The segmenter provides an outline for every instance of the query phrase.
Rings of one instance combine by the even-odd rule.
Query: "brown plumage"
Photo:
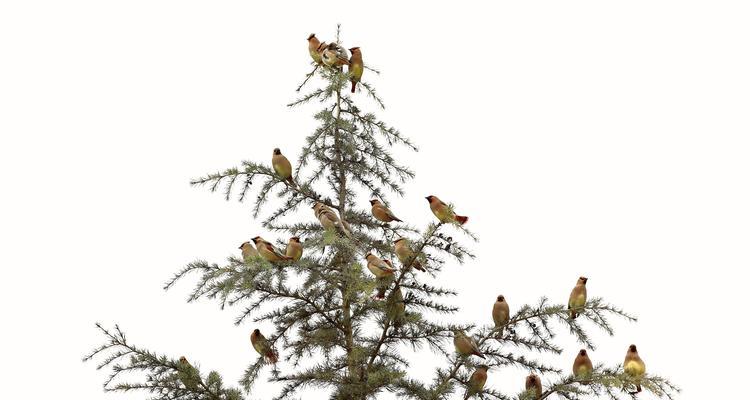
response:
[[[273,168],[277,175],[284,180],[288,181],[290,184],[294,184],[292,167],[289,161],[281,152],[279,148],[276,148],[273,150],[272,163]]]
[[[308,50],[311,57],[316,64],[322,64],[322,58],[320,48],[322,44],[316,37],[314,33],[309,35],[307,39],[308,43]]]
[[[504,326],[508,323],[510,316],[509,306],[505,299],[504,295],[499,295],[496,300],[493,306],[492,315],[495,326],[497,333],[496,337],[500,340],[503,336]]]
[[[349,60],[349,71],[350,81],[352,82],[351,93],[355,93],[357,83],[360,81],[363,74],[364,68],[361,51],[359,47],[354,47],[349,49],[352,55]]]
[[[242,253],[243,261],[247,262],[253,258],[258,257],[259,253],[258,252],[255,248],[252,243],[248,242],[243,242],[239,248],[240,249]]]
[[[369,252],[366,256],[367,266],[368,270],[370,270],[376,278],[385,278],[390,275],[394,274],[395,270],[390,263],[390,261],[385,260],[385,261]]]
[[[466,335],[464,332],[456,330],[454,333],[454,346],[456,351],[462,356],[475,355],[481,358],[485,358],[474,339]]]
[[[403,294],[399,286],[390,293],[387,304],[387,311],[389,319],[391,320],[395,328],[399,328],[403,325],[405,314],[405,304]]]
[[[413,250],[407,238],[399,238],[394,242],[395,248],[395,252],[401,263],[405,266],[410,265],[414,268],[423,272],[427,272],[425,268],[417,258],[417,256]]]
[[[479,365],[476,369],[472,374],[469,380],[467,386],[467,390],[463,400],[469,399],[470,397],[482,392],[487,380],[487,374],[489,367],[486,365]]]
[[[385,278],[376,278],[376,288],[377,290],[375,295],[375,299],[379,300],[383,300],[385,297],[386,291],[392,281],[391,279]]]
[[[452,223],[454,222],[463,225],[468,221],[468,217],[464,216],[460,216],[456,214],[450,207],[434,195],[431,195],[426,197],[430,205],[431,210],[440,222],[447,223]]]
[[[543,392],[543,389],[540,377],[533,373],[526,377],[525,383],[525,387],[526,391],[530,391],[535,394],[535,399],[540,399]]]
[[[292,258],[294,261],[298,261],[302,257],[303,251],[303,247],[300,241],[299,237],[294,236],[290,238],[285,251],[285,255]]]
[[[272,263],[283,261],[287,261],[292,260],[292,258],[282,254],[269,242],[265,240],[259,236],[252,239],[256,246],[259,254],[266,260]]]
[[[586,285],[588,278],[584,277],[579,277],[575,287],[571,292],[569,299],[568,307],[571,319],[575,319],[577,316],[580,309],[584,307],[587,299],[587,294]]]
[[[573,368],[573,375],[578,379],[580,379],[582,384],[589,384],[590,380],[584,378],[589,378],[593,370],[593,365],[585,349],[581,349],[578,353],[574,361]]]
[[[322,52],[322,60],[324,64],[330,67],[339,67],[349,64],[349,59],[347,55],[346,50],[344,49],[336,43],[329,43]]]
[[[278,361],[278,354],[273,348],[269,342],[262,334],[259,329],[255,329],[251,334],[251,343],[256,352],[265,358],[267,362],[274,364]]]
[[[178,379],[182,382],[185,387],[190,390],[198,390],[199,386],[200,378],[198,371],[194,368],[184,356],[181,356],[179,360],[179,366],[177,375]]]
[[[319,221],[323,228],[327,230],[331,229],[342,233],[351,239],[351,234],[345,222],[341,220],[337,214],[329,207],[321,202],[316,202],[312,208],[314,211],[316,217]]]
[[[372,215],[379,221],[388,223],[394,221],[403,222],[393,214],[389,209],[377,199],[370,200],[371,210]]]
[[[640,393],[642,391],[641,384],[641,378],[645,375],[646,369],[645,363],[643,362],[638,353],[636,346],[634,344],[629,346],[629,347],[624,360],[623,365],[624,372],[633,378],[636,386],[636,393]]]

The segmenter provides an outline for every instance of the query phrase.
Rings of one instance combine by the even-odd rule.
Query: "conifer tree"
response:
[[[113,370],[104,385],[106,391],[146,390],[153,399],[207,399],[237,400],[246,398],[293,399],[310,387],[326,389],[330,399],[374,399],[387,392],[411,399],[481,398],[486,399],[538,399],[635,398],[639,388],[659,398],[673,399],[679,389],[664,378],[650,372],[640,375],[622,366],[622,354],[596,356],[607,364],[594,364],[588,373],[575,375],[556,367],[552,359],[562,355],[557,332],[569,332],[584,349],[595,349],[589,333],[593,329],[613,336],[612,317],[635,321],[634,317],[598,297],[590,298],[571,311],[568,304],[541,297],[538,302],[512,309],[495,324],[488,316],[488,321],[462,321],[452,317],[459,310],[450,300],[462,294],[431,283],[444,267],[473,258],[470,247],[475,238],[454,215],[452,204],[437,212],[435,222],[421,228],[397,220],[396,214],[374,219],[371,199],[386,207],[391,196],[405,196],[404,186],[415,174],[395,160],[391,149],[397,145],[416,152],[413,142],[361,105],[363,99],[378,109],[384,105],[367,79],[378,71],[365,66],[364,81],[343,49],[337,31],[334,43],[318,45],[311,34],[312,69],[297,92],[317,81],[321,84],[288,105],[291,109],[307,103],[321,104],[315,118],[319,124],[305,139],[298,160],[283,165],[282,152],[268,150],[269,160],[253,161],[193,180],[191,184],[222,192],[228,201],[234,194],[241,201],[253,198],[253,216],[262,218],[263,233],[241,247],[241,255],[232,255],[222,264],[198,260],[181,269],[165,286],[167,290],[188,276],[198,276],[188,302],[207,297],[224,306],[242,307],[235,323],[248,330],[259,357],[250,361],[238,387],[226,387],[218,371],[203,373],[186,348],[184,357],[166,357],[130,344],[118,326],[108,329],[96,324],[107,340],[84,360],[98,359],[99,367]],[[436,353],[445,360],[430,381],[421,381],[409,376],[410,361],[399,350],[406,346]],[[497,387],[491,380],[482,386],[480,371],[485,367],[492,371],[515,367],[530,371],[529,386]],[[270,381],[278,383],[277,393],[253,393],[253,386],[263,369],[270,370]],[[462,354],[454,349],[454,336],[466,334],[477,346]],[[302,255],[284,252],[289,236],[302,245]],[[276,330],[262,333],[253,325],[270,321]],[[349,93],[350,81],[358,81],[359,92]],[[395,241],[405,238],[398,253]],[[540,391],[533,385],[539,376]]]

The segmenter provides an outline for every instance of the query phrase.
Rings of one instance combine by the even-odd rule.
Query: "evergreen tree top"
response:
[[[159,355],[130,344],[118,327],[111,331],[98,325],[107,341],[85,358],[102,357],[99,368],[110,367],[113,372],[105,384],[105,391],[147,390],[154,399],[242,399],[247,398],[294,399],[308,388],[326,388],[332,400],[376,398],[384,392],[396,393],[399,398],[440,399],[469,395],[485,399],[583,398],[634,398],[638,387],[658,397],[673,398],[679,389],[664,378],[649,373],[635,375],[621,365],[622,355],[597,355],[608,364],[595,364],[584,376],[556,368],[549,358],[563,354],[556,332],[567,331],[586,349],[596,349],[590,335],[592,328],[613,336],[612,317],[635,321],[635,317],[597,297],[583,297],[583,302],[554,303],[543,296],[537,304],[520,306],[496,320],[461,322],[451,300],[461,293],[429,283],[443,268],[473,257],[469,247],[476,239],[450,205],[430,195],[423,206],[435,213],[436,221],[422,228],[399,221],[388,207],[390,196],[402,196],[414,173],[396,160],[392,152],[397,145],[416,152],[416,146],[393,127],[366,110],[362,100],[380,110],[384,107],[369,80],[378,72],[368,66],[366,45],[349,52],[337,35],[327,43],[310,34],[308,41],[312,69],[297,90],[302,93],[289,107],[312,103],[321,105],[315,116],[318,126],[306,136],[297,160],[287,160],[284,147],[268,150],[269,160],[243,161],[241,165],[195,179],[191,184],[253,202],[253,217],[262,218],[262,230],[223,263],[192,262],[176,273],[165,289],[192,275],[198,279],[187,300],[216,299],[222,307],[242,307],[235,322],[246,328],[259,357],[250,361],[238,388],[226,388],[218,372],[202,373],[186,351],[182,360]],[[542,393],[517,387],[499,388],[489,378],[485,387],[475,370],[486,367],[490,372],[515,366],[541,376]],[[401,350],[405,347],[441,354],[445,364],[435,368],[432,380],[424,382],[409,376],[410,361]],[[253,386],[264,367],[271,371],[270,381],[278,384],[278,393],[253,393]],[[126,383],[121,376],[135,371],[143,380]],[[256,327],[266,321],[276,328],[271,332],[262,332]],[[474,347],[464,352],[462,339]],[[350,94],[349,85],[360,89]]]

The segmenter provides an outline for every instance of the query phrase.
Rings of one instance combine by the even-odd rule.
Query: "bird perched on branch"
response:
[[[292,260],[292,258],[282,254],[269,242],[265,240],[262,237],[258,236],[252,239],[256,246],[259,254],[266,260],[272,263],[283,261],[287,261]]]
[[[179,364],[177,376],[186,388],[190,390],[197,390],[200,381],[200,377],[197,371],[188,361],[183,355],[179,360]]]
[[[376,293],[374,297],[374,298],[378,300],[382,300],[385,298],[385,294],[388,287],[389,287],[392,280],[391,280],[387,278],[376,278]]]
[[[317,38],[313,32],[307,39],[308,43],[308,50],[311,57],[316,64],[322,64],[322,57],[320,48],[326,44],[320,42]]]
[[[303,251],[303,247],[300,241],[299,237],[294,236],[289,239],[288,243],[286,248],[285,255],[295,261],[297,261],[302,257]]]
[[[259,256],[258,252],[251,242],[243,242],[239,248],[241,250],[242,258],[243,256],[243,261],[247,262],[251,259]]]
[[[316,218],[317,218],[325,230],[331,229],[340,232],[351,239],[351,234],[346,226],[346,225],[332,209],[321,202],[316,202],[312,209],[314,210]]]
[[[364,68],[361,51],[359,47],[354,47],[349,49],[352,55],[349,60],[349,66],[348,71],[350,80],[352,83],[351,93],[355,93],[356,85],[360,81],[363,74]]]
[[[375,299],[380,300],[385,299],[385,294],[388,288],[392,282],[393,274],[388,274],[381,278],[376,278],[376,288],[377,290],[375,295]],[[388,266],[390,268],[395,271],[395,269],[392,264],[390,260],[384,259],[383,260]]]
[[[525,383],[525,391],[531,391],[535,395],[534,399],[540,399],[543,391],[541,380],[538,375],[532,373],[526,378]]]
[[[274,364],[278,361],[278,354],[273,348],[269,342],[262,334],[259,329],[255,329],[251,334],[251,343],[256,352],[260,355],[265,358],[267,362]]]
[[[400,287],[392,290],[389,296],[387,308],[388,316],[393,323],[394,328],[400,328],[403,324],[405,316],[405,304],[403,294]]]
[[[378,278],[384,278],[390,275],[394,275],[395,269],[391,266],[387,262],[369,252],[366,256],[367,264],[367,268]]]
[[[456,330],[454,333],[454,340],[453,340],[456,351],[462,356],[475,355],[483,359],[485,358],[474,339],[468,336],[462,331]]]
[[[336,43],[330,43],[322,52],[322,60],[325,65],[331,67],[340,67],[344,65],[349,65],[349,59],[346,50]]]
[[[482,392],[486,382],[487,378],[487,374],[489,367],[486,365],[479,365],[476,369],[472,374],[467,384],[467,388],[464,400],[466,400],[475,395]]]
[[[640,382],[646,371],[645,363],[643,362],[638,353],[636,346],[633,344],[629,346],[623,365],[624,372],[633,378],[636,386],[636,393],[640,393],[642,390]]]
[[[587,298],[587,292],[586,285],[588,278],[584,277],[579,277],[579,278],[573,290],[572,290],[569,298],[568,307],[571,319],[575,319],[577,316],[579,311],[585,306]]]
[[[584,379],[580,381],[583,384],[590,384],[590,380],[585,378],[589,378],[593,371],[593,365],[585,349],[581,349],[576,357],[574,361],[573,368],[573,374],[576,379]]]
[[[499,295],[496,300],[493,306],[492,315],[495,326],[497,330],[497,334],[496,338],[501,339],[503,335],[504,327],[508,322],[510,317],[509,306],[506,301],[504,295]]]
[[[292,177],[293,170],[291,164],[287,158],[282,154],[279,148],[275,148],[273,151],[272,162],[273,169],[280,178],[287,181],[293,185],[294,181]]]
[[[468,217],[464,216],[460,216],[456,214],[450,207],[434,195],[431,195],[426,197],[430,205],[430,207],[433,213],[438,219],[440,222],[447,223],[457,223],[461,225],[465,224],[468,220]]]
[[[419,261],[409,242],[407,238],[399,238],[394,242],[395,246],[395,252],[400,261],[404,267],[408,266],[411,262],[411,266],[420,271],[425,272],[426,270]]]
[[[388,223],[394,221],[403,222],[393,214],[390,209],[377,199],[373,199],[369,201],[372,206],[371,211],[373,217],[382,222]]]

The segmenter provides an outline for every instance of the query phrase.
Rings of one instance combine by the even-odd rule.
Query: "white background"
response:
[[[344,45],[361,46],[365,61],[384,71],[378,78],[368,71],[363,78],[375,85],[389,107],[380,115],[416,141],[421,151],[401,158],[418,172],[405,197],[394,201],[392,209],[414,224],[424,225],[432,219],[423,196],[435,193],[471,217],[469,227],[482,238],[474,248],[479,258],[463,266],[449,265],[442,281],[460,291],[458,321],[488,322],[494,296],[505,293],[512,308],[543,295],[564,303],[578,275],[588,275],[590,296],[601,296],[641,317],[637,324],[618,323],[616,337],[596,336],[595,362],[621,363],[627,344],[636,343],[650,371],[671,377],[691,399],[726,397],[744,381],[746,292],[750,222],[748,120],[750,77],[748,7],[738,1],[527,2],[494,6],[463,1],[460,8],[380,2],[259,6],[244,2],[148,1],[5,1],[0,6],[0,140],[2,264],[0,366],[3,398],[143,399],[143,395],[101,394],[103,374],[79,359],[102,340],[92,325],[120,323],[133,342],[173,356],[185,354],[203,367],[219,369],[231,384],[256,356],[247,342],[252,324],[231,325],[238,310],[220,311],[214,303],[186,304],[187,283],[165,294],[160,288],[175,270],[198,257],[220,262],[243,241],[262,232],[250,215],[250,204],[223,201],[220,195],[189,187],[188,179],[237,164],[244,159],[270,161],[271,148],[279,146],[294,160],[313,125],[314,106],[291,111],[285,107],[309,66],[305,39],[311,31],[330,41],[337,21],[343,23]],[[522,387],[522,370],[491,371],[489,385],[515,394]],[[549,360],[567,371],[578,347],[563,337],[567,352]],[[426,377],[431,357],[415,357],[413,372]],[[269,386],[260,385],[252,398],[270,399]]]

